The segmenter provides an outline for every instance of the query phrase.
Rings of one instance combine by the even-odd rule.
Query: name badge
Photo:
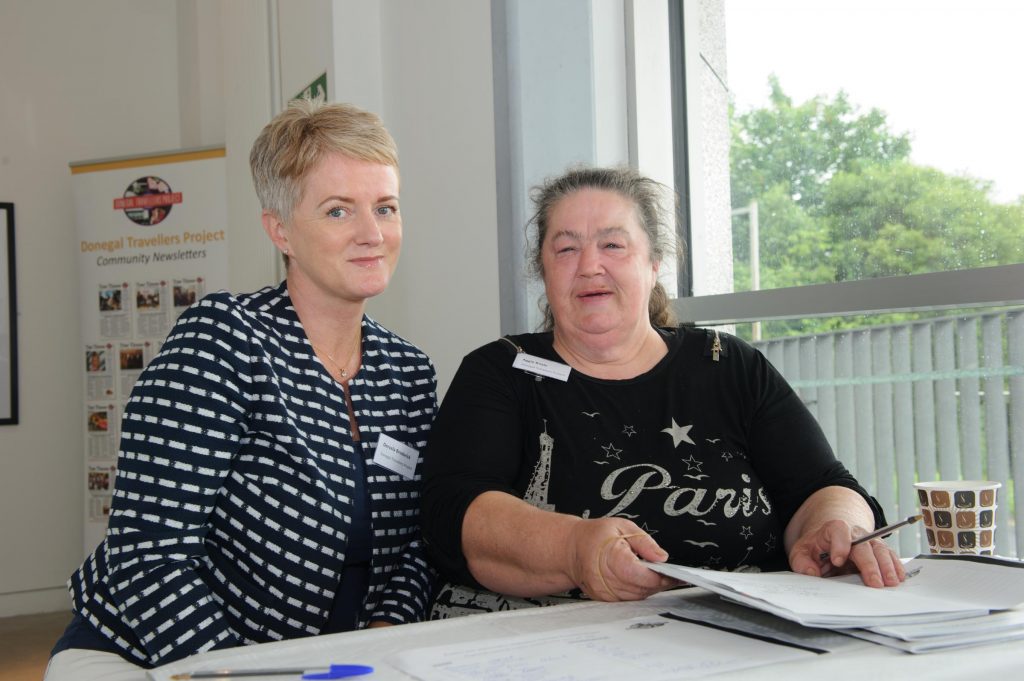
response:
[[[516,355],[512,365],[513,367],[536,375],[550,377],[565,382],[567,381],[571,371],[571,367],[566,364],[549,360],[523,352],[516,353]]]
[[[378,440],[374,455],[373,463],[383,467],[408,479],[413,478],[419,456],[417,450],[385,434],[381,434]]]

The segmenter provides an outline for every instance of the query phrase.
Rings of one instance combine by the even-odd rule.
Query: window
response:
[[[1003,480],[1004,524],[1016,526],[997,549],[1007,555],[1024,548],[1024,505],[1013,505],[1013,492],[1024,484],[1024,358],[1021,353],[1024,285],[1024,149],[1016,117],[1024,101],[1018,88],[1006,87],[1011,65],[1024,63],[1024,48],[1015,34],[1024,23],[1024,6],[999,0],[906,1],[700,0],[671,4],[673,40],[678,48],[676,106],[676,176],[688,201],[690,296],[676,300],[681,318],[706,325],[725,324],[766,351],[817,414],[840,457],[882,501],[890,518],[914,511],[908,478],[987,476]],[[838,412],[837,395],[852,396]],[[873,452],[870,464],[858,458],[866,450]]]

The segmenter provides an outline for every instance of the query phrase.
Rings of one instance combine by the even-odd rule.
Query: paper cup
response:
[[[940,481],[915,483],[930,553],[993,555],[994,544],[996,493],[1002,483],[990,481],[965,480],[961,481]]]

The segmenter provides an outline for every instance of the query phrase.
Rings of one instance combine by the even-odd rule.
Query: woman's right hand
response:
[[[651,536],[629,520],[619,518],[579,519],[570,532],[568,564],[569,577],[590,599],[602,601],[627,601],[644,599],[655,593],[677,585],[677,581],[654,572],[641,563],[641,559],[653,562],[664,562],[669,556]]]

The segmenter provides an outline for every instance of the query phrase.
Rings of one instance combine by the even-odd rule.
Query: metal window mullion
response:
[[[852,385],[839,385],[836,389],[836,455],[854,476],[859,478],[857,455],[854,389]],[[851,332],[844,332],[836,335],[835,350],[835,378],[851,378],[853,374],[853,340]]]
[[[896,484],[896,464],[894,454],[893,403],[893,386],[891,382],[875,383],[871,388],[872,412],[872,421],[874,429],[874,446],[877,471],[877,499],[890,517],[895,516],[897,507]],[[892,374],[891,350],[891,333],[889,329],[871,330],[871,371],[874,376],[888,376]]]
[[[936,380],[935,385],[938,465],[940,478],[950,480],[960,479],[959,435],[956,381],[950,378]],[[953,321],[945,320],[935,323],[935,369],[941,373],[952,373],[955,369],[954,334]]]
[[[876,468],[872,390],[872,386],[866,383],[854,386],[855,415],[854,413],[859,481],[875,496],[878,492],[877,466]],[[856,331],[853,336],[853,375],[857,377],[869,377],[872,369],[871,354],[870,331]]]
[[[913,417],[913,390],[910,382],[903,381],[893,384],[894,456],[895,460],[897,484],[898,518],[906,517],[916,512],[917,502],[914,487],[917,457],[914,446]],[[893,371],[897,374],[909,374],[911,370],[911,332],[909,326],[893,329],[892,336],[892,353]],[[911,556],[916,554],[920,545],[920,527],[916,525],[899,532],[899,553],[903,556]]]
[[[816,374],[817,364],[817,337],[807,337],[799,340],[797,349],[800,365],[800,380],[813,380],[821,377]],[[812,385],[801,389],[801,397],[815,419],[819,419],[819,388]]]
[[[831,385],[825,385],[817,389],[817,419],[827,439],[836,451],[837,447],[836,389]],[[816,377],[827,382],[835,377],[835,336],[830,334],[815,336]]]
[[[1024,376],[1019,375],[1009,377],[1010,410],[1009,423],[1010,462],[1015,500],[1016,547],[1024,547],[1024,505],[1020,497],[1024,492]],[[1014,312],[1007,316],[1007,344],[1009,351],[1008,362],[1015,367],[1024,367],[1024,312]],[[1007,490],[1001,490],[1003,504],[1009,504],[1009,495]]]
[[[783,376],[787,376],[788,372],[785,362],[784,340],[773,340],[765,345],[763,352],[766,357],[769,361]]]
[[[800,340],[797,338],[787,338],[782,341],[783,345],[783,360],[785,368],[784,374],[788,382],[794,382],[799,381],[803,378],[802,363],[803,358],[800,355]],[[806,389],[798,388],[797,391],[802,401],[807,405],[806,394]]]
[[[989,376],[984,379],[984,391],[987,479],[1002,481],[1008,488],[1010,479],[1010,465],[1009,434],[1007,424],[1007,401],[1004,392],[1005,377],[1000,376]],[[989,315],[982,320],[982,364],[989,369],[998,369],[1004,367],[1003,334],[1003,315]],[[999,493],[996,511],[996,525],[995,544],[997,552],[1004,555],[1016,555],[1018,545],[1010,527],[1010,505],[1007,501],[1009,489],[1002,489]]]
[[[966,479],[983,480],[981,436],[981,414],[979,393],[980,385],[978,378],[967,376],[958,379],[960,429],[960,454],[962,475]],[[976,319],[961,319],[956,324],[957,343],[956,352],[956,368],[960,370],[978,369],[978,331]]]
[[[914,436],[919,480],[924,481],[935,480],[937,475],[937,458],[935,412],[935,387],[933,381],[914,381],[913,390],[914,416]],[[933,357],[932,344],[933,323],[915,325],[912,331],[913,345],[912,364],[915,373],[930,373],[933,369]]]

